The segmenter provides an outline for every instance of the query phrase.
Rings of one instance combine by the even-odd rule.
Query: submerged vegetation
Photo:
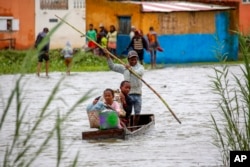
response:
[[[219,117],[211,115],[213,127],[215,133],[214,138],[214,144],[219,150],[222,154],[223,165],[229,166],[230,160],[230,151],[250,151],[250,64],[249,66],[250,57],[249,46],[247,42],[247,38],[239,36],[240,46],[240,50],[242,54],[244,63],[240,68],[242,72],[242,76],[237,75],[230,73],[229,66],[227,65],[223,65],[222,68],[214,68],[215,76],[211,77],[213,85],[212,86],[215,94],[217,94],[219,98],[218,103],[218,111]]]

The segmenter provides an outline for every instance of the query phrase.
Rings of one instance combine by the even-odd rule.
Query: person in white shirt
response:
[[[71,65],[73,54],[73,50],[69,41],[67,41],[65,47],[62,49],[61,54],[63,54],[66,67],[66,74],[69,75],[70,75],[70,71]]]
[[[133,36],[134,38],[136,28],[134,27],[136,26],[131,26],[131,30],[129,36],[130,36],[130,40],[132,40]]]
[[[110,28],[110,30],[107,35],[108,43],[107,47],[110,52],[115,55],[116,55],[117,41],[117,33],[116,29],[114,25],[111,25]]]

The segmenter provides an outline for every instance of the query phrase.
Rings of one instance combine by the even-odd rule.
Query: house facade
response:
[[[245,35],[249,35],[250,33],[250,0],[188,0],[186,1],[193,2],[199,2],[215,4],[225,5],[230,6],[228,5],[235,7],[237,12],[238,17],[237,15],[239,21],[237,27],[238,27],[238,31]]]
[[[35,4],[35,33],[37,34],[42,31],[45,26],[51,29],[57,25],[61,20],[55,16],[62,18],[66,17],[65,20],[66,21],[77,29],[83,33],[85,33],[85,0],[59,0],[61,1],[55,0],[38,0]],[[72,47],[77,48],[81,48],[86,43],[84,38],[82,38],[80,33],[76,31],[66,24],[62,24],[55,32],[50,39],[50,47],[54,49],[55,48],[60,48],[64,47],[66,42],[69,41],[72,45]]]
[[[101,22],[107,29],[111,25],[115,25],[118,31],[118,43],[117,54],[121,55],[123,51],[127,46],[130,41],[128,35],[131,25],[134,25],[137,29],[141,29],[145,36],[148,31],[150,26],[153,26],[158,34],[160,44],[164,51],[164,52],[157,52],[157,63],[179,63],[202,62],[215,62],[226,57],[230,60],[238,60],[238,36],[233,32],[237,30],[238,20],[238,13],[234,6],[228,6],[213,4],[176,1],[128,1],[94,0],[86,0],[86,26],[91,23],[98,29],[98,26]],[[150,63],[150,55],[146,52],[144,60],[146,63]]]
[[[62,18],[65,16],[68,16],[64,19],[84,33],[85,31],[85,0],[26,0],[25,2],[18,0],[10,0],[6,1],[0,1],[0,49],[17,49],[19,50],[28,49],[34,46],[34,42],[38,33],[42,31],[44,27],[48,27],[51,30],[60,20],[56,16],[56,15]],[[64,24],[57,29],[57,30],[51,37],[50,48],[62,48],[68,40],[70,41],[73,47],[77,48],[82,47],[85,43],[85,38],[80,38],[81,34],[77,32],[65,24]]]
[[[11,0],[3,1],[4,0],[0,1],[0,49],[6,49],[10,48],[17,49],[25,49],[30,47],[34,44],[35,34],[35,9],[34,11],[35,1],[33,0],[28,0],[24,3],[23,1],[15,0]]]

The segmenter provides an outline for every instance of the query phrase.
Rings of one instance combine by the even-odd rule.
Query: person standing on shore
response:
[[[49,52],[50,46],[49,48],[50,43],[49,38],[46,42],[42,48],[37,47],[42,43],[43,40],[46,36],[49,31],[50,30],[46,27],[45,27],[42,32],[40,32],[37,36],[35,43],[35,48],[39,49],[38,61],[37,70],[37,76],[39,77],[40,75],[41,65],[44,59],[45,61],[45,67],[46,73],[46,77],[48,77],[49,60]]]
[[[158,46],[159,48],[159,43],[157,37],[157,33],[155,32],[153,27],[150,27],[147,36],[149,44],[149,48],[151,57],[151,66],[152,70],[154,68],[156,68],[156,53]]]
[[[71,61],[72,63],[73,54],[73,50],[69,41],[67,41],[65,46],[61,52],[61,55],[62,53],[64,57],[64,61],[66,66],[66,74],[69,75],[70,75]]]
[[[88,46],[88,48],[90,48],[94,54],[94,49],[96,48],[96,44],[95,43],[97,39],[97,33],[95,29],[94,28],[93,24],[89,24],[89,29],[86,34],[87,38],[86,38]]]
[[[114,25],[111,25],[110,28],[110,30],[107,35],[108,44],[107,47],[110,52],[114,55],[116,55],[117,41],[117,33],[116,29]]]
[[[100,45],[101,41],[102,36],[105,36],[106,37],[108,33],[108,32],[102,23],[100,23],[99,27],[100,29],[97,35],[97,43],[99,43]]]
[[[129,34],[130,38],[131,41],[133,37],[134,37],[136,29],[135,26],[131,26],[131,30]]]
[[[148,44],[145,38],[140,34],[138,30],[136,30],[135,33],[134,37],[132,38],[130,43],[128,47],[127,48],[128,51],[131,46],[137,53],[138,54],[140,63],[143,65],[144,55],[144,49],[148,50],[149,52]]]

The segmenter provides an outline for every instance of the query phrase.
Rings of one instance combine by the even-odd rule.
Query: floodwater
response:
[[[57,111],[60,110],[62,115],[83,95],[93,88],[93,97],[82,103],[70,116],[62,128],[64,153],[62,162],[62,166],[68,166],[73,160],[79,150],[79,155],[78,166],[91,167],[155,167],[190,167],[194,166],[216,167],[222,165],[219,150],[212,144],[213,140],[213,133],[210,114],[218,115],[217,97],[212,91],[210,86],[212,84],[210,76],[214,76],[214,71],[211,66],[182,66],[174,67],[170,66],[163,69],[151,70],[145,70],[144,80],[150,85],[162,96],[183,124],[179,124],[160,100],[145,84],[143,87],[143,102],[142,113],[151,113],[155,114],[156,123],[154,128],[144,135],[126,140],[82,141],[80,132],[90,130],[89,125],[88,118],[85,110],[87,105],[107,87],[115,89],[119,87],[120,82],[123,78],[122,75],[111,71],[107,72],[78,72],[64,78],[55,99],[48,109],[54,113],[42,124],[33,140],[34,148],[38,146],[44,138],[47,132],[54,124]],[[29,128],[37,117],[39,112],[44,105],[53,88],[64,75],[60,72],[49,73],[50,78],[41,77],[39,78],[32,74],[25,75],[21,82],[22,88],[23,108],[28,107],[25,112],[26,128]],[[6,119],[0,134],[0,161],[2,162],[5,150],[14,132],[15,118],[15,105],[12,105]],[[0,108],[1,116],[3,111],[3,106],[7,104],[7,100],[18,76],[19,75],[2,75],[0,78],[0,95],[1,99]],[[56,138],[55,136],[46,151],[34,163],[34,167],[56,166],[57,151]],[[240,67],[236,65],[229,68],[231,72],[241,74]],[[60,98],[64,98],[63,102]]]

